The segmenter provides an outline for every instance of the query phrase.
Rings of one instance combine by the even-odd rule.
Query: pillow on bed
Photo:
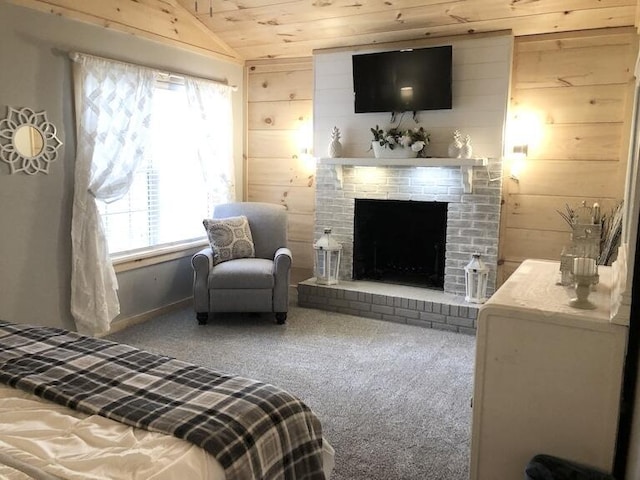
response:
[[[214,265],[233,259],[246,258],[251,258],[255,257],[255,250],[251,232],[248,220],[246,216],[237,216],[219,219],[205,219],[203,221],[214,256]]]

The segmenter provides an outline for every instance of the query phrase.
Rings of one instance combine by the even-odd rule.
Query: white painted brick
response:
[[[340,271],[341,278],[350,279],[352,268],[353,224],[354,198],[367,198],[422,201],[448,201],[448,216],[445,291],[458,294],[464,293],[464,268],[472,253],[480,252],[490,268],[491,291],[495,290],[495,271],[497,267],[497,244],[499,227],[500,199],[500,183],[488,183],[484,169],[475,169],[474,194],[461,194],[459,169],[445,168],[414,169],[410,168],[378,168],[380,175],[368,182],[358,175],[355,168],[343,167],[344,183],[341,190],[337,190],[333,166],[319,165],[317,178],[316,215],[315,238],[319,237],[323,226],[331,224],[337,240],[343,244],[343,253]],[[496,163],[497,167],[499,172],[500,162]]]

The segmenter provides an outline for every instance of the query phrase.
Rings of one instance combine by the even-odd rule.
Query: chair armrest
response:
[[[284,313],[288,311],[288,297],[290,278],[290,272],[292,261],[292,254],[290,249],[282,247],[275,252],[274,259],[274,274],[275,282],[273,296],[273,308],[275,313]]]
[[[213,252],[211,247],[206,247],[201,250],[192,256],[191,263],[196,275],[200,274],[204,274],[208,276],[208,274],[213,265]]]
[[[209,300],[208,279],[210,270],[213,266],[213,253],[211,247],[206,247],[192,256],[191,262],[194,272],[193,286],[194,308],[196,312],[208,312],[209,308]]]
[[[292,253],[289,248],[281,247],[275,252],[274,257],[274,274],[277,275],[279,270],[286,269],[290,269],[292,261]]]

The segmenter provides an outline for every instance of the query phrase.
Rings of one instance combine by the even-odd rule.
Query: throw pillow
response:
[[[205,219],[203,221],[214,256],[214,265],[233,259],[244,258],[251,258],[255,257],[255,250],[251,232],[248,220],[246,216],[238,216],[218,219]]]

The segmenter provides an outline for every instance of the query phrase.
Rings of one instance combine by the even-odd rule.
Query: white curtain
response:
[[[209,81],[185,76],[185,87],[189,107],[191,124],[199,162],[209,192],[212,205],[235,200],[235,176],[233,152],[233,120],[231,100],[232,87]]]
[[[133,178],[132,174],[143,155],[149,132],[150,114],[156,74],[150,69],[75,53],[73,58],[77,137],[77,151],[72,226],[72,280],[71,309],[78,331],[92,335],[107,332],[113,319],[119,314],[119,303],[117,295],[117,280],[109,255],[108,247],[95,199],[110,202],[117,200],[126,194]]]

